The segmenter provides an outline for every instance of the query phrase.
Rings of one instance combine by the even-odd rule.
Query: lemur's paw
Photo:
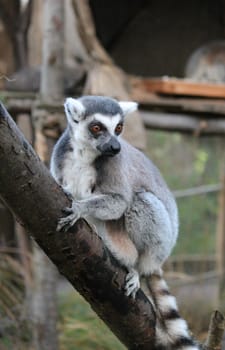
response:
[[[140,287],[140,284],[139,275],[137,271],[133,269],[127,274],[126,279],[125,290],[125,294],[128,296],[132,296],[132,298],[135,298],[137,292]]]
[[[67,208],[63,209],[63,213],[67,215],[67,216],[64,217],[59,219],[57,227],[57,231],[67,232],[76,222],[80,217],[80,214],[78,210],[75,210],[74,206],[73,204],[72,208]]]

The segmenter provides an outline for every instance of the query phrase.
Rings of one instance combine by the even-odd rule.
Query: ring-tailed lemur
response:
[[[177,207],[173,197],[156,166],[139,151],[126,142],[120,137],[126,115],[136,110],[137,104],[133,102],[118,102],[111,98],[96,96],[85,96],[77,99],[67,98],[65,105],[65,111],[68,122],[67,128],[55,146],[51,161],[51,172],[56,180],[73,199],[72,207],[67,210],[68,215],[60,219],[58,225],[58,230],[66,230],[82,217],[97,228],[97,233],[111,252],[128,270],[125,287],[125,294],[134,297],[140,286],[140,276],[149,276],[148,288],[158,316],[156,331],[156,341],[160,349],[176,349],[195,350],[199,348],[190,337],[186,323],[178,314],[175,298],[169,294],[168,288],[162,277],[161,266],[169,255],[176,241],[178,232],[178,220]]]

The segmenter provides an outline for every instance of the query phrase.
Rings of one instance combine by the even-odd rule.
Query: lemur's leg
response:
[[[130,296],[135,297],[135,295],[140,286],[139,274],[135,268],[138,258],[138,253],[137,249],[125,229],[124,220],[124,215],[119,219],[105,222],[105,226],[103,231],[102,238],[105,244],[111,252],[120,263],[127,268],[128,272],[126,277],[124,289],[127,296],[132,295]]]
[[[149,192],[140,192],[135,195],[133,201],[131,208],[125,213],[125,222],[126,230],[137,248],[139,252],[138,266],[138,270],[141,275],[149,275],[158,270],[169,255],[176,241],[177,233],[172,226],[169,214],[162,201],[153,194]]]

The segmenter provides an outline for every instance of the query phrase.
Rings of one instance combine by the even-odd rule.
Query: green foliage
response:
[[[96,315],[80,295],[72,290],[71,293],[64,295],[60,297],[60,320],[59,324],[60,334],[60,350],[72,350],[77,349],[88,350],[92,349],[105,350],[124,350],[124,347]]]
[[[156,163],[172,190],[186,189],[196,186],[217,183],[219,182],[219,173],[221,153],[218,146],[219,144],[218,138],[194,138],[194,136],[183,136],[179,134],[154,131],[148,132],[148,146],[147,155]],[[178,242],[173,254],[203,253],[208,254],[215,252],[215,240],[216,224],[218,208],[217,193],[209,193],[209,194],[180,198],[177,200],[180,220],[180,232]]]
[[[195,171],[197,175],[201,176],[204,172],[206,167],[207,161],[209,158],[209,154],[203,149],[198,149],[196,152],[196,154],[194,164],[194,171]]]

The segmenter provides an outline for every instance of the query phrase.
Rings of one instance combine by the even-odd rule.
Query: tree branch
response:
[[[38,243],[48,256],[55,264],[59,270],[83,296],[90,304],[99,316],[129,349],[154,350],[155,315],[151,305],[141,290],[137,292],[136,300],[125,296],[123,289],[126,274],[126,270],[120,266],[103,245],[99,237],[95,234],[84,220],[80,220],[68,233],[62,233],[56,232],[57,219],[62,215],[62,209],[70,205],[69,200],[51,176],[32,148],[24,138],[2,104],[0,105],[0,196],[16,215],[19,220]]]

